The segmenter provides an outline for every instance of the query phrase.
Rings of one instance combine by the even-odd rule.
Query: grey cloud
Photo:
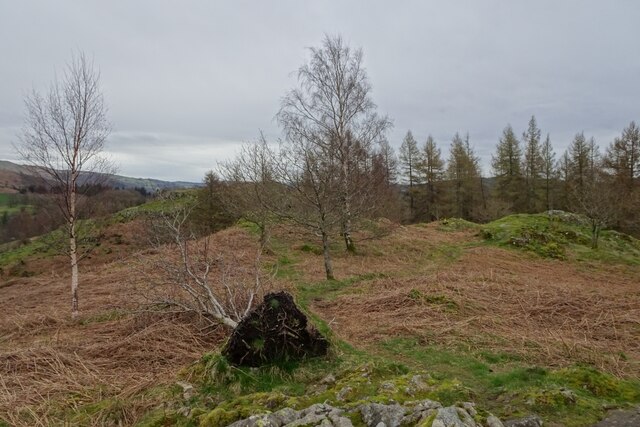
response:
[[[103,86],[115,132],[108,149],[123,160],[122,170],[134,175],[192,179],[242,141],[253,139],[261,129],[275,139],[279,131],[273,119],[282,95],[296,83],[295,70],[307,59],[306,47],[318,45],[325,33],[340,33],[353,46],[362,46],[378,109],[394,119],[395,126],[388,138],[397,148],[408,128],[422,142],[430,132],[446,154],[454,132],[468,133],[488,172],[488,161],[504,126],[510,122],[519,135],[534,113],[545,135],[548,131],[558,152],[564,150],[575,133],[583,130],[604,146],[632,120],[640,120],[640,55],[634,54],[640,30],[637,24],[640,4],[635,0],[606,1],[476,1],[438,2],[406,1],[396,4],[385,1],[268,2],[256,1],[216,2],[115,1],[109,2],[44,1],[20,2],[0,0],[0,57],[2,61],[0,84],[0,156],[8,156],[13,129],[20,126],[24,94],[34,87],[44,90],[76,48],[88,52],[101,68]]]

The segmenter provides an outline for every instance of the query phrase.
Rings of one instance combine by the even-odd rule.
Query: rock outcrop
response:
[[[441,427],[478,427],[531,426],[538,427],[542,425],[540,419],[535,416],[520,420],[513,420],[504,424],[496,416],[490,415],[486,418],[479,418],[473,404],[468,402],[458,406],[443,407],[440,403],[430,400],[425,400],[410,405],[370,403],[364,403],[348,409],[341,409],[328,404],[315,404],[305,409],[298,411],[289,408],[285,408],[273,413],[254,415],[246,419],[234,422],[230,427],[333,427],[349,427],[354,426],[352,420],[356,419],[369,427],[395,427],[408,426]]]

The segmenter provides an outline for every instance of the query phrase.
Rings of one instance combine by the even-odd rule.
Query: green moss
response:
[[[417,427],[432,427],[434,421],[437,415],[437,412],[435,412],[432,414],[420,423],[419,423]]]
[[[628,381],[619,379],[613,376],[599,371],[594,368],[588,367],[573,367],[559,370],[552,374],[552,379],[556,382],[566,384],[572,388],[589,394],[595,397],[602,398],[615,402],[629,402],[640,401],[640,382]]]
[[[542,214],[520,214],[508,216],[484,225],[479,231],[479,235],[487,241],[498,245],[528,250],[546,258],[564,259],[573,258],[580,260],[622,263],[632,265],[640,265],[640,241],[624,234],[609,230],[602,231],[600,239],[599,248],[595,250],[591,248],[591,232],[588,219],[579,215],[563,212],[557,212],[552,215]]]

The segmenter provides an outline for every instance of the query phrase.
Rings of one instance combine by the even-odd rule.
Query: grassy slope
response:
[[[440,345],[422,335],[409,332],[383,337],[371,343],[354,343],[331,331],[332,318],[318,313],[318,307],[335,304],[345,297],[369,296],[369,287],[380,281],[401,279],[413,280],[430,271],[446,271],[468,251],[497,246],[529,251],[541,256],[564,259],[567,266],[587,263],[595,267],[614,264],[629,267],[631,274],[637,273],[639,242],[613,232],[604,232],[601,247],[597,252],[589,249],[588,230],[575,221],[552,221],[541,215],[528,216],[518,215],[505,218],[482,227],[459,220],[448,221],[437,226],[439,234],[455,236],[433,244],[400,240],[390,247],[369,243],[364,254],[351,257],[338,251],[336,263],[372,265],[384,258],[405,259],[410,268],[381,267],[374,271],[352,274],[344,280],[327,282],[308,277],[309,263],[321,263],[310,244],[298,245],[282,237],[273,243],[279,265],[279,280],[296,283],[298,301],[322,331],[332,338],[334,350],[330,359],[254,369],[231,368],[215,353],[206,355],[197,363],[183,370],[179,377],[196,385],[196,394],[183,397],[181,387],[167,384],[143,390],[126,401],[110,399],[69,408],[60,416],[79,424],[114,422],[124,419],[135,402],[156,399],[167,402],[161,409],[152,411],[141,421],[142,425],[221,425],[261,410],[274,410],[282,406],[303,407],[311,403],[335,400],[336,393],[352,387],[343,405],[355,405],[364,398],[386,402],[433,398],[445,404],[470,400],[501,417],[518,416],[534,412],[539,414],[551,425],[586,426],[602,416],[606,408],[640,402],[640,384],[635,379],[621,379],[584,364],[576,364],[560,367],[531,362],[518,354],[502,350],[494,345],[482,347],[460,339],[457,345]],[[429,293],[411,288],[408,297],[427,308],[454,315],[461,303],[443,289],[441,293]],[[160,208],[156,203],[122,212],[114,217],[115,222],[127,221],[145,211],[155,212]],[[0,263],[36,254],[38,246],[27,246],[0,256]],[[423,391],[408,390],[415,374],[420,374],[428,386]],[[456,234],[461,231],[478,232],[484,239],[459,239]],[[325,388],[319,381],[330,373],[338,380]],[[513,245],[512,238],[528,238],[526,245]],[[410,234],[422,226],[418,225],[404,230]]]

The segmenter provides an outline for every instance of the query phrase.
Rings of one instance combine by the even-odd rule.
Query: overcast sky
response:
[[[254,139],[261,129],[272,139],[280,134],[274,118],[283,95],[296,84],[295,70],[308,59],[308,47],[320,45],[324,34],[340,34],[351,46],[362,47],[377,109],[393,118],[394,126],[388,140],[397,148],[409,128],[421,144],[430,132],[447,155],[454,132],[467,132],[488,173],[490,156],[504,127],[509,122],[520,135],[534,114],[544,134],[548,132],[558,153],[563,152],[575,133],[583,130],[604,148],[631,120],[640,121],[640,2],[636,0],[596,1],[344,1],[130,1],[34,1],[0,0],[0,159],[18,160],[11,147],[22,124],[24,95],[33,88],[44,91],[77,49],[87,53],[101,69],[102,85],[113,127],[107,149],[120,165],[121,175],[199,181],[218,161],[230,157],[241,142]]]

